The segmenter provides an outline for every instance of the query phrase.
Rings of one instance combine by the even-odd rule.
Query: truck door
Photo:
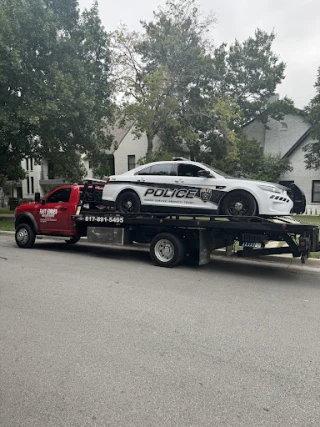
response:
[[[47,199],[44,199],[44,203],[37,205],[37,211],[35,214],[41,233],[45,234],[68,235],[72,234],[72,227],[70,217],[74,212],[74,203],[70,203],[70,199],[72,188],[70,187],[61,187],[48,195]]]

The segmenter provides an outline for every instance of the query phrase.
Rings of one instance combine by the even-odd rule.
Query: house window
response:
[[[30,170],[33,171],[33,160],[34,159],[30,158]]]
[[[280,130],[282,131],[286,131],[288,130],[288,126],[285,122],[281,122],[280,125]]]
[[[92,169],[92,161],[90,160],[89,159],[88,164],[89,169]]]
[[[34,177],[31,177],[31,192],[33,195],[34,191]]]
[[[312,183],[312,202],[315,203],[320,203],[320,181],[318,180],[313,180]]]
[[[135,155],[128,155],[128,170],[131,170],[135,168],[136,166],[136,164]]]
[[[29,171],[29,160],[30,159],[26,158],[26,171]]]
[[[30,194],[30,179],[28,176],[27,181],[27,193]]]

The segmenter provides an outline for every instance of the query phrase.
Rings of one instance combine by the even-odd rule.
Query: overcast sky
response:
[[[274,50],[287,65],[286,72],[286,78],[281,86],[276,89],[281,96],[287,96],[293,99],[297,107],[302,108],[307,105],[315,93],[314,84],[316,80],[317,69],[320,65],[320,0],[304,0],[303,2],[295,0],[198,0],[198,5],[205,16],[211,11],[215,13],[217,23],[213,34],[215,42],[219,44],[224,41],[231,42],[236,38],[241,41],[252,35],[257,27],[267,31],[275,30],[277,36],[274,45]],[[166,0],[99,0],[100,15],[103,23],[107,30],[111,31],[117,28],[121,22],[128,25],[130,29],[138,30],[140,26],[140,19],[147,20],[152,19],[152,12],[160,5],[164,5]],[[93,0],[79,0],[80,8],[90,7]]]

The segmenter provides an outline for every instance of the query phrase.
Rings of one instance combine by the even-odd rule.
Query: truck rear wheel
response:
[[[33,247],[35,241],[36,235],[36,234],[33,228],[28,224],[22,223],[17,226],[15,234],[15,238],[17,245],[21,248],[29,248]]]
[[[150,245],[150,255],[153,261],[156,265],[169,268],[178,265],[184,258],[186,253],[185,246],[181,240],[181,239],[174,235],[169,233],[161,233],[155,236]]]

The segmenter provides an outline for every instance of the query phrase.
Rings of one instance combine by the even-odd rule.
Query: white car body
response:
[[[228,193],[240,190],[250,194],[255,199],[257,207],[256,214],[268,216],[290,215],[294,203],[288,195],[285,187],[267,182],[228,177],[224,176],[209,166],[186,160],[174,160],[176,161],[156,162],[141,166],[120,175],[111,176],[104,188],[102,198],[105,203],[117,207],[118,196],[128,191],[133,192],[139,197],[141,211],[148,212],[166,212],[170,213],[189,212],[220,214],[222,201]],[[199,170],[204,171],[208,176],[196,176]]]

